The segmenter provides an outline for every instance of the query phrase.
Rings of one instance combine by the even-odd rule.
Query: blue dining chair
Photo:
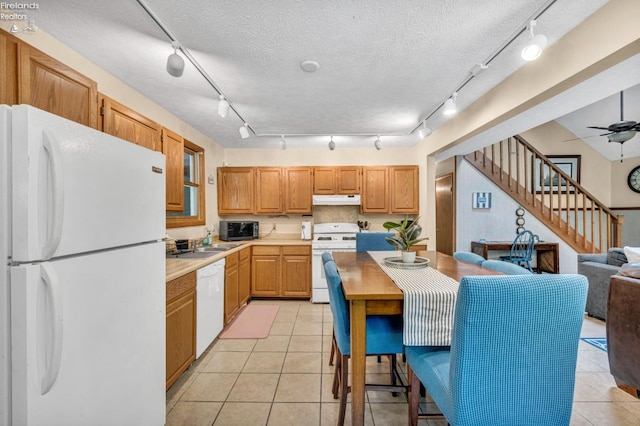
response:
[[[470,263],[475,263],[473,264],[481,265],[485,258],[477,254],[472,252],[460,251],[455,251],[452,255],[455,259]]]
[[[535,243],[534,234],[528,230],[524,230],[517,235],[512,244],[509,255],[504,256],[500,256],[500,259],[506,261],[525,267],[530,271],[532,271],[530,263],[532,259],[532,255]]]
[[[347,394],[350,390],[348,386],[350,348],[350,309],[342,288],[342,282],[335,262],[329,261],[324,266],[328,284],[330,305],[333,316],[333,322],[338,354],[334,371],[333,390],[334,399],[340,398],[340,407],[338,425],[344,424]],[[396,386],[397,381],[400,377],[397,370],[397,354],[404,353],[403,334],[403,320],[401,315],[375,315],[366,317],[366,355],[390,355],[391,362],[390,371],[391,385],[382,385],[379,390],[395,392],[400,391],[406,391],[406,386]],[[366,385],[367,390],[376,390],[376,385]]]
[[[501,272],[508,275],[530,275],[534,273],[527,269],[516,264],[499,260],[491,259],[482,262],[481,266],[485,268],[490,269]]]
[[[329,361],[329,366],[333,366],[334,364],[334,360],[336,352],[336,345],[335,332],[333,332],[332,335],[332,340]],[[321,256],[321,257],[323,264],[323,268],[324,270],[324,265],[328,262],[334,260],[332,254],[329,252],[323,252]]]
[[[378,232],[361,232],[356,234],[356,252],[369,251],[392,251],[396,248],[386,241],[386,237],[391,237],[395,235],[394,233]]]
[[[583,275],[534,275],[467,276],[462,278],[456,302],[451,347],[405,347],[410,380],[409,399],[409,418],[411,426],[417,424],[420,381],[450,425],[460,426],[481,425],[569,425],[572,410],[578,343],[585,309],[588,281]]]

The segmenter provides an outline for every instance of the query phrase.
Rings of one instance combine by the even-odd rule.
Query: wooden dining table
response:
[[[352,420],[352,425],[364,425],[364,420],[366,359],[366,315],[391,315],[403,313],[403,293],[393,281],[367,252],[333,252],[333,256],[339,271],[345,296],[350,304],[351,332]],[[483,268],[478,265],[457,260],[446,254],[433,251],[421,251],[416,255],[429,259],[429,266],[449,277],[459,282],[462,277],[469,275],[502,275],[499,272]]]

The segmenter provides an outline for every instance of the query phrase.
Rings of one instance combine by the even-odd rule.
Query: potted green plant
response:
[[[383,224],[384,228],[391,231],[395,231],[398,235],[391,237],[386,237],[386,241],[397,249],[402,251],[402,260],[406,263],[413,263],[415,260],[415,252],[410,251],[411,246],[417,243],[428,239],[428,237],[419,238],[422,228],[418,222],[419,216],[414,219],[409,219],[408,216],[400,223],[388,221]]]

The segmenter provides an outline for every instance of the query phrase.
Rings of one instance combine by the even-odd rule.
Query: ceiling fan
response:
[[[607,127],[589,126],[587,127],[593,129],[607,130],[609,132],[599,135],[602,136],[607,136],[609,142],[616,142],[622,144],[635,136],[638,131],[640,131],[640,123],[634,121],[624,120],[624,102],[623,91],[620,91],[620,121],[612,124]]]

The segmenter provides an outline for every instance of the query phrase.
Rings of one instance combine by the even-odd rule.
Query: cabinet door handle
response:
[[[52,349],[49,354],[44,373],[41,378],[41,395],[47,394],[55,383],[57,379],[60,369],[63,338],[61,295],[59,289],[59,280],[53,268],[49,262],[44,262],[40,265],[41,277],[45,284],[46,299],[48,304],[48,309],[50,313],[50,318]]]

